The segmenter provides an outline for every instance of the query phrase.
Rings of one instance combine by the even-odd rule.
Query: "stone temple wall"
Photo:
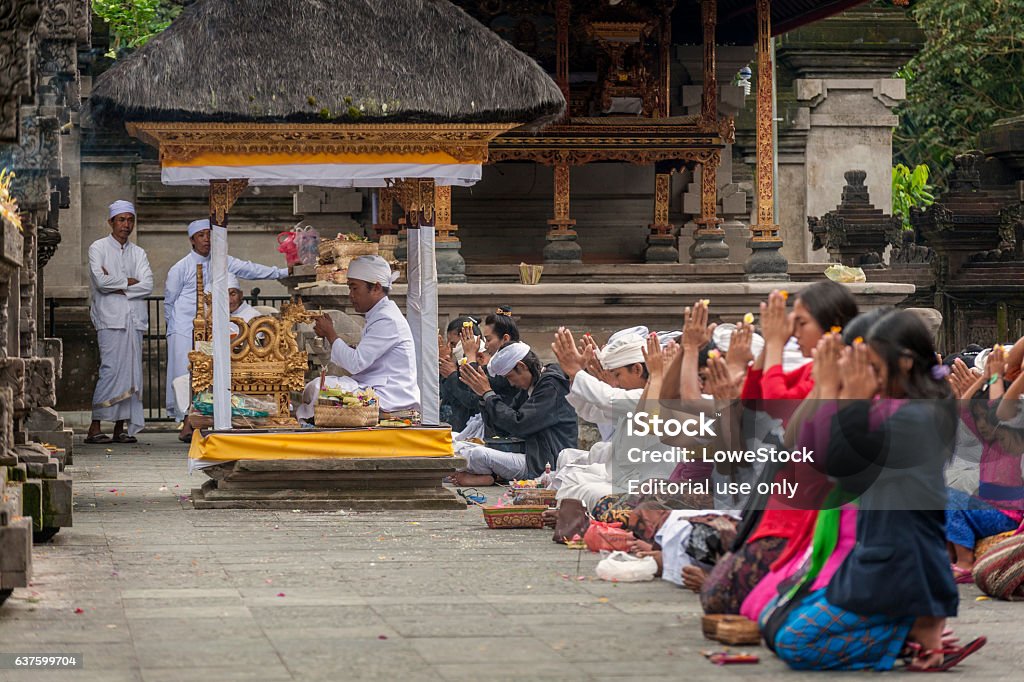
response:
[[[88,47],[90,32],[90,6],[88,0],[6,0],[0,8],[0,165],[17,174],[11,190],[18,203],[21,225],[3,219],[0,255],[0,481],[4,494],[0,513],[0,601],[14,588],[26,586],[31,570],[30,546],[32,539],[45,540],[63,526],[71,525],[71,478],[61,471],[71,456],[71,435],[55,410],[55,381],[60,371],[61,345],[58,339],[44,339],[41,319],[44,268],[60,241],[58,213],[67,200],[67,182],[62,173],[61,136],[67,129],[71,112],[79,104],[79,50]]]

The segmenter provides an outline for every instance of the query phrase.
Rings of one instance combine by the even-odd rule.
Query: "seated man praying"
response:
[[[466,471],[455,474],[454,481],[460,485],[493,485],[495,475],[507,480],[539,477],[547,464],[554,464],[560,451],[576,444],[578,436],[578,422],[576,413],[566,400],[569,389],[569,380],[558,364],[544,366],[526,343],[514,342],[502,347],[490,360],[486,368],[492,376],[504,376],[517,392],[506,401],[493,391],[483,369],[464,364],[460,377],[480,398],[480,409],[488,436],[497,435],[517,437],[526,441],[526,453],[510,453],[463,441],[456,442],[456,453],[466,458]]]
[[[331,348],[331,362],[345,370],[359,386],[372,388],[377,396],[381,411],[393,417],[417,420],[420,406],[415,349],[410,326],[398,307],[388,296],[395,275],[386,260],[378,256],[361,256],[351,261],[347,273],[350,301],[355,311],[365,315],[366,322],[359,343],[353,348],[340,339],[330,318],[325,315],[315,321],[314,332],[325,339]],[[306,385],[303,395],[303,401],[296,411],[297,419],[313,418],[320,382],[317,378]]]

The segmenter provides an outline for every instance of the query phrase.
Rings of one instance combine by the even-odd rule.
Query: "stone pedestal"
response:
[[[782,282],[789,281],[791,277],[787,274],[788,262],[780,250],[782,243],[769,241],[756,241],[752,239],[748,242],[748,246],[751,250],[751,254],[745,265],[745,271],[744,280],[750,282],[771,282],[775,281]]]
[[[548,232],[546,237],[547,243],[543,250],[544,263],[571,263],[578,264],[582,262],[582,250],[578,243],[575,231],[557,232]]]
[[[191,492],[195,509],[299,509],[309,511],[346,510],[375,511],[390,509],[423,510],[464,509],[466,504],[440,481],[465,466],[465,460],[457,457],[435,458],[407,458],[287,460],[267,461],[241,460],[207,467],[202,470],[212,479]]]
[[[676,246],[676,237],[671,234],[650,234],[647,239],[647,248],[645,251],[645,262],[650,263],[674,263],[679,261],[679,252]]]
[[[461,241],[455,239],[451,241],[435,241],[435,253],[438,282],[445,283],[460,283],[466,281],[465,268],[465,261],[460,252]]]

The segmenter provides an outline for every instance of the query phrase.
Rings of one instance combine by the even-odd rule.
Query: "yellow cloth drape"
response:
[[[204,436],[195,430],[189,452],[190,459],[208,461],[334,459],[365,458],[454,457],[450,428],[437,428],[411,427],[339,430],[335,431],[315,430],[295,432],[243,433],[214,433]]]

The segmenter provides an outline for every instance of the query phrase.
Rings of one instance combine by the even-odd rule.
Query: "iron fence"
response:
[[[154,422],[171,420],[166,411],[166,378],[167,356],[166,323],[164,312],[164,298],[160,296],[151,296],[146,298],[149,321],[147,330],[143,333],[143,402],[147,421]],[[259,288],[253,288],[246,299],[253,306],[268,306],[279,308],[281,304],[290,301],[290,296],[262,296]],[[49,336],[56,336],[56,312],[59,307],[58,301],[47,298]]]

